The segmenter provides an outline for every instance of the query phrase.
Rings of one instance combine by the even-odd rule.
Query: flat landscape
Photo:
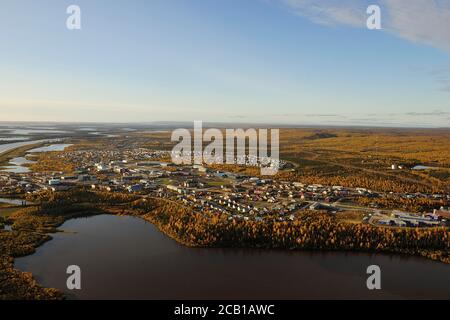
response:
[[[450,263],[450,191],[450,150],[450,129],[335,128],[280,128],[280,170],[276,176],[261,176],[258,165],[177,165],[171,162],[171,151],[175,143],[170,141],[171,131],[177,126],[134,125],[54,125],[35,131],[25,131],[31,126],[22,124],[7,127],[1,134],[4,140],[0,173],[0,249],[2,268],[0,272],[0,299],[59,299],[68,297],[58,288],[46,288],[34,279],[32,273],[24,273],[15,268],[14,259],[32,257],[34,252],[51,239],[60,226],[71,219],[101,215],[132,216],[149,222],[181,245],[193,248],[242,248],[264,250],[361,252],[425,257],[443,263]],[[13,134],[16,141],[29,141],[27,145],[8,145]]]

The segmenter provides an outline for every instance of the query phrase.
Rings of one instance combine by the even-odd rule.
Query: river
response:
[[[181,245],[166,236],[151,224],[139,218],[102,215],[67,221],[60,229],[65,232],[53,235],[54,239],[38,248],[35,254],[15,260],[16,268],[33,273],[37,280],[45,286],[60,288],[72,299],[316,299],[345,299],[450,298],[450,266],[422,258],[415,257],[329,252],[310,252],[238,249],[193,249]],[[369,291],[366,286],[366,268],[373,264],[380,265],[382,274],[382,291]],[[66,289],[66,267],[74,264],[80,266],[82,271],[82,290],[70,291]]]
[[[17,157],[10,160],[8,166],[4,166],[0,171],[20,174],[21,173],[28,173],[32,171],[25,165],[30,164],[37,163],[34,161],[29,160],[24,157]],[[38,153],[50,152],[57,151],[64,151],[68,147],[73,145],[71,144],[53,144],[51,145],[37,148],[27,151],[27,154]],[[24,146],[38,142],[52,141],[54,140],[41,140],[39,141],[29,142],[25,142],[19,143],[22,145],[17,146],[17,143],[13,144],[9,144],[9,148],[4,149],[2,152],[5,152],[14,149],[18,147]],[[0,148],[2,147],[0,144]]]
[[[68,147],[74,145],[72,144],[55,144],[47,146],[37,148],[27,151],[27,153],[43,153],[48,152],[63,151]]]
[[[37,140],[21,142],[10,143],[4,144],[0,144],[0,154],[4,153],[11,150],[25,146],[31,145],[39,143],[48,142],[59,141],[62,139],[44,139],[42,140]]]
[[[23,199],[19,199],[5,198],[0,198],[0,203],[4,203],[14,205],[29,205],[34,203],[27,201]]]

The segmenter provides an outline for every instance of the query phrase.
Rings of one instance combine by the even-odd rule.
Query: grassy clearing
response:
[[[11,206],[9,207],[0,207],[0,217],[7,218],[8,218],[12,215],[21,210],[25,208],[22,206]]]

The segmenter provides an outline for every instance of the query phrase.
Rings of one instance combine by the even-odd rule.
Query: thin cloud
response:
[[[298,117],[309,118],[348,118],[344,115],[340,114],[313,114],[295,113],[286,113],[282,114],[275,114],[271,115],[271,117],[286,118]]]
[[[383,0],[384,5],[388,16],[387,26],[389,31],[412,42],[425,44],[450,52],[450,0]]]
[[[429,127],[448,127],[448,122],[447,120],[450,112],[437,109],[436,110],[420,112],[392,113],[371,113],[351,114],[347,113],[341,114],[304,114],[300,113],[274,114],[270,117],[273,119],[279,119],[284,123],[307,124],[314,124],[331,125],[335,124],[344,125],[358,125],[391,126],[406,126]]]
[[[444,68],[431,70],[430,75],[434,78],[435,82],[439,85],[441,90],[443,91],[450,92],[450,70],[449,66]]]
[[[232,115],[228,116],[228,118],[235,119],[245,119],[249,118],[249,116],[243,115]]]
[[[333,25],[342,24],[357,27],[363,26],[365,21],[365,8],[361,5],[361,1],[353,0],[333,0],[329,1],[315,0],[281,0],[287,5],[298,15],[306,17],[317,23],[324,25]]]
[[[344,116],[340,114],[307,114],[304,116],[313,117],[340,117],[344,118]]]
[[[378,4],[381,8],[381,17],[383,30],[414,43],[425,44],[445,51],[450,53],[450,0],[380,0],[376,1],[346,0],[280,0],[286,5],[296,14],[307,18],[316,23],[324,25],[344,25],[354,27],[365,28],[367,16],[366,11],[369,4]]]
[[[446,112],[439,110],[433,110],[435,111],[427,112],[419,112],[421,113],[415,112],[410,112],[405,114],[405,115],[410,116],[443,116],[450,115],[450,112]]]

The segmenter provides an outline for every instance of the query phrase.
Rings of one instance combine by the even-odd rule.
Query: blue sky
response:
[[[407,126],[447,126],[450,121],[450,0],[339,0],[104,0],[3,0],[0,15],[0,121],[80,121],[137,122],[194,120],[236,122],[267,122],[291,124],[380,125]],[[382,7],[382,30],[368,30],[365,26],[367,5],[376,3]],[[80,5],[82,13],[82,30],[71,31],[66,28],[66,8],[72,4]]]

